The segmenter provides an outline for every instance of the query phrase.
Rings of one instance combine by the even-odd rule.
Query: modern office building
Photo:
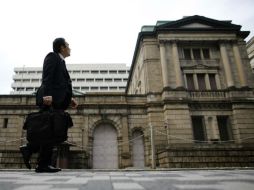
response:
[[[247,47],[246,45],[247,49],[248,57],[249,57],[252,70],[254,73],[254,37],[252,37],[247,43]]]
[[[105,168],[109,169],[133,167],[138,168],[150,167],[173,168],[241,167],[254,167],[254,76],[251,70],[250,63],[247,52],[245,39],[249,35],[249,31],[242,31],[240,25],[234,24],[230,21],[217,20],[201,16],[195,15],[172,21],[160,21],[151,26],[144,26],[138,35],[131,67],[125,91],[117,93],[90,93],[75,96],[79,103],[78,109],[69,109],[74,125],[68,132],[68,141],[59,147],[57,162],[61,168],[61,159],[65,163],[64,167],[73,168]],[[22,130],[23,121],[27,114],[37,110],[34,96],[28,95],[1,95],[0,100],[0,141],[4,145],[0,146],[1,168],[14,168],[25,167],[18,150],[20,145],[25,143],[26,131]],[[105,76],[110,74],[109,69]],[[123,68],[117,70],[128,70]]]
[[[67,68],[69,72],[70,76],[72,80],[73,88],[76,94],[82,94],[92,92],[124,92],[126,88],[126,84],[128,79],[129,73],[129,67],[124,64],[67,64]],[[14,90],[10,94],[31,94],[35,92],[41,84],[42,74],[42,67],[15,67],[14,70],[15,74],[13,77],[14,83],[13,81],[12,88]]]

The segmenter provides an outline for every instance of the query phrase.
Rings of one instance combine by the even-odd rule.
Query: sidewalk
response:
[[[254,190],[254,169],[214,170],[197,170],[199,169],[191,170],[172,170],[168,171],[162,170],[132,170],[64,170],[58,173],[36,173],[32,170],[0,170],[0,190],[87,190],[85,189],[94,190],[171,190],[188,190],[192,189],[213,190],[219,190],[223,189],[228,190]]]

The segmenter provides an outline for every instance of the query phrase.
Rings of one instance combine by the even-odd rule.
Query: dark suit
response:
[[[42,81],[42,85],[41,86],[37,92],[36,99],[36,103],[40,108],[44,107],[43,104],[43,97],[46,96],[52,96],[53,100],[53,101],[52,105],[54,109],[60,109],[64,110],[67,109],[71,101],[72,93],[72,86],[70,77],[68,72],[66,68],[65,61],[61,59],[59,55],[57,53],[53,53],[51,52],[45,57],[43,67]]]
[[[43,105],[43,96],[52,96],[52,108],[55,110],[66,110],[71,103],[72,93],[72,86],[70,77],[66,68],[65,61],[61,59],[61,57],[56,53],[51,52],[45,57],[43,67],[42,79],[42,83],[36,94],[36,102],[37,106],[39,106],[41,110],[46,110],[50,107]],[[50,143],[51,144],[38,144],[28,143],[27,146],[30,151],[34,153],[39,151],[38,164],[39,166],[44,167],[52,164],[51,158],[52,158],[54,144]]]

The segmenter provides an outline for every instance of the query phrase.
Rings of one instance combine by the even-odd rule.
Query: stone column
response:
[[[198,90],[199,88],[198,82],[197,75],[195,72],[193,75],[194,84],[195,90]]]
[[[174,66],[176,78],[176,88],[180,87],[184,87],[182,75],[182,71],[181,70],[179,58],[177,45],[176,42],[177,41],[172,41],[172,53]]]
[[[128,121],[127,116],[122,116],[122,120],[121,118],[122,124],[122,142],[124,142],[122,146],[122,156],[121,154],[122,160],[122,166],[120,167],[124,168],[132,166],[131,165],[131,155],[130,150],[129,143],[124,143],[129,141],[128,123]]]
[[[160,56],[161,64],[162,72],[163,86],[164,88],[169,86],[168,73],[168,68],[166,60],[166,53],[165,46],[165,42],[160,42]]]
[[[206,88],[207,90],[211,90],[210,81],[209,80],[209,76],[206,72],[205,77],[205,82]]]
[[[216,85],[218,90],[222,88],[221,87],[219,76],[218,74],[215,74]]]
[[[222,61],[224,67],[226,79],[227,85],[227,87],[231,87],[235,85],[234,84],[232,74],[231,68],[227,52],[226,48],[225,43],[221,42],[223,43],[220,43],[220,50]]]
[[[234,56],[236,63],[239,79],[240,79],[240,83],[241,87],[245,87],[247,86],[247,82],[243,67],[242,60],[241,58],[239,49],[237,43],[233,43],[233,50]]]

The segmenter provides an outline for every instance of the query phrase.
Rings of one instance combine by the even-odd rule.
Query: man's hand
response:
[[[71,107],[73,108],[77,108],[78,107],[78,103],[73,97],[71,100]]]
[[[52,104],[52,96],[44,96],[43,99],[43,104],[49,106]]]

